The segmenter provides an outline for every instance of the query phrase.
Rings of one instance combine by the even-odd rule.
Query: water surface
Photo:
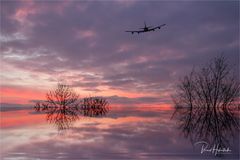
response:
[[[130,107],[112,108],[105,114],[94,116],[80,115],[69,122],[67,127],[62,128],[53,120],[51,121],[47,120],[47,114],[43,112],[37,112],[32,108],[14,111],[6,110],[1,112],[1,159],[5,160],[12,159],[21,159],[25,160],[32,159],[39,159],[43,160],[56,159],[239,159],[239,139],[238,135],[239,131],[232,132],[232,136],[226,137],[229,141],[228,147],[231,149],[231,153],[217,156],[211,153],[201,153],[201,145],[194,145],[194,140],[186,137],[179,126],[178,119],[172,118],[173,110],[168,108],[148,107]],[[58,117],[58,123],[67,121]],[[56,120],[56,117],[51,118]]]

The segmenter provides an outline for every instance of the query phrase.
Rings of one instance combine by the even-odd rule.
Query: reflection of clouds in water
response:
[[[101,128],[101,124],[95,127],[94,126],[84,125],[83,127],[75,128],[70,129],[67,135],[65,135],[63,139],[61,136],[55,137],[57,139],[52,139],[46,140],[42,142],[37,142],[31,143],[15,149],[19,151],[28,153],[28,155],[33,155],[38,156],[37,151],[44,147],[48,148],[48,154],[44,153],[48,156],[54,156],[49,158],[54,158],[55,154],[52,153],[62,152],[67,153],[67,159],[79,158],[83,158],[85,157],[92,158],[96,157],[101,158],[125,158],[129,156],[136,156],[143,152],[157,152],[160,145],[159,146],[160,141],[170,145],[171,140],[169,138],[165,138],[164,141],[159,139],[162,137],[167,137],[168,135],[166,131],[158,129],[156,125],[151,125],[151,122],[146,122],[145,123],[143,119],[141,122],[124,123],[115,125],[116,124],[109,125],[108,128]],[[34,153],[29,153],[30,150]],[[118,119],[121,120],[121,118]]]
[[[107,117],[99,119],[100,118],[94,118],[77,121],[72,128],[68,130],[63,134],[48,135],[48,138],[39,138],[37,135],[28,142],[13,149],[11,153],[21,152],[26,154],[26,157],[33,158],[45,158],[49,159],[59,157],[60,155],[66,159],[72,159],[76,158],[79,159],[83,158],[96,159],[116,159],[118,158],[123,159],[132,158],[136,159],[143,158],[153,159],[164,158],[175,157],[184,156],[192,158],[200,155],[199,151],[193,151],[191,144],[186,140],[182,138],[179,138],[179,134],[175,128],[175,121],[169,121],[171,117],[171,113],[168,111],[150,111],[144,117],[144,111],[135,110],[135,114],[131,108],[130,116],[117,116],[114,110]],[[39,154],[42,150],[45,150],[43,154]],[[7,155],[10,157],[14,155]]]
[[[35,140],[40,141],[46,141],[50,138],[48,137],[52,137],[57,134],[56,130],[54,129],[49,128],[49,126],[48,125],[44,125],[40,123],[33,123],[34,121],[34,119],[31,125],[29,124],[24,124],[20,126],[15,126],[7,129],[1,128],[1,130],[0,134],[2,138],[0,142],[1,146],[5,146],[3,147],[1,147],[1,153],[2,155],[6,154],[14,148],[20,146],[24,144],[28,144]],[[21,121],[21,117],[17,119],[19,119],[19,121]]]
[[[94,159],[125,159],[130,158],[137,159],[144,158],[148,159],[171,158],[179,159],[179,157],[192,159],[201,157],[199,150],[194,151],[189,141],[183,138],[179,137],[179,132],[176,130],[175,125],[176,121],[174,119],[170,121],[172,111],[150,110],[146,111],[132,108],[128,108],[120,111],[112,109],[106,117],[98,118],[85,118],[75,122],[71,128],[62,134],[57,134],[57,130],[46,125],[38,129],[34,126],[28,129],[24,132],[32,134],[23,134],[26,141],[17,145],[10,145],[13,147],[3,154],[6,157],[19,157],[19,155],[14,155],[14,153],[24,153],[24,159],[32,159],[37,158],[48,159],[52,159],[61,157],[65,159],[81,159],[85,158]],[[208,158],[205,155],[204,158]],[[17,132],[18,130],[13,131]]]

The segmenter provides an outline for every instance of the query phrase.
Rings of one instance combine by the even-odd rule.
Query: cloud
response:
[[[77,2],[79,1],[63,2],[33,2],[29,3],[25,2],[7,2],[3,1],[1,7],[1,19],[3,20],[1,26],[1,34],[6,37],[1,37],[2,44],[1,47],[2,56],[1,60],[8,66],[13,67],[15,71],[21,71],[40,74],[44,74],[52,77],[50,82],[65,79],[71,85],[90,92],[99,92],[105,89],[118,90],[126,92],[145,93],[151,93],[156,95],[161,91],[170,93],[171,87],[177,79],[190,71],[194,65],[196,66],[204,64],[213,57],[223,52],[231,63],[239,64],[239,40],[238,36],[239,20],[239,2],[235,1],[227,2],[148,2],[138,2],[134,1],[128,2]],[[167,25],[157,32],[135,35],[127,34],[124,30],[137,29],[143,25],[144,20],[150,25],[158,25],[166,22]],[[93,78],[87,78],[90,74]]]
[[[45,97],[45,93],[44,93],[43,89],[36,87],[33,90],[31,87],[23,86],[1,85],[1,92],[5,93],[2,95],[1,96],[1,103],[18,104],[29,104],[30,101],[28,100],[35,99],[42,99]]]
[[[120,104],[127,105],[125,104],[132,105],[149,104],[149,105],[154,104],[162,104],[171,103],[171,99],[166,97],[161,97],[163,98],[157,97],[149,97],[151,96],[132,98],[116,96],[116,95],[114,96],[106,97],[111,103],[116,104]]]
[[[30,105],[23,104],[25,105],[21,104],[14,104],[4,103],[0,103],[0,107],[1,105],[0,110],[1,112],[14,111],[22,110],[31,109],[32,106]]]

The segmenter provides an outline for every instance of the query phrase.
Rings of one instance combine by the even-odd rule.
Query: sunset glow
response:
[[[219,159],[208,153],[203,158],[198,147],[194,148],[192,139],[197,138],[204,141],[211,140],[202,135],[214,135],[218,141],[225,142],[225,137],[231,132],[233,143],[231,147],[233,154],[225,156],[231,159],[239,158],[239,146],[233,131],[238,124],[236,117],[227,115],[225,119],[221,112],[208,109],[211,104],[220,105],[223,98],[227,99],[232,106],[237,106],[234,97],[237,91],[237,86],[229,77],[213,80],[217,75],[211,65],[209,70],[200,67],[206,67],[219,57],[223,57],[224,62],[232,69],[234,78],[239,82],[239,1],[214,1],[210,0],[186,1],[169,1],[163,0],[155,1],[117,0],[105,1],[57,0],[53,1],[49,0],[40,1],[30,0],[0,0],[0,120],[1,126],[0,159],[40,159],[101,159],[170,159],[207,159]],[[85,97],[91,97],[91,103],[83,102]],[[179,119],[173,117],[179,108]],[[202,73],[191,77],[186,76],[196,72]],[[194,105],[202,109],[191,110]],[[227,112],[227,104],[222,110]],[[200,130],[199,135],[192,132]],[[200,122],[208,128],[201,127]],[[209,104],[204,109],[204,103]],[[183,128],[183,133],[177,133]],[[194,85],[193,78],[198,85]],[[210,89],[205,92],[204,87]],[[217,98],[214,102],[212,97]],[[219,129],[223,130],[223,135]],[[216,73],[225,73],[221,71]]]

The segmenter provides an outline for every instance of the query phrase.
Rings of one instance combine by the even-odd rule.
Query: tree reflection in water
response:
[[[88,98],[84,98],[81,106],[81,112],[83,115],[84,116],[93,117],[102,116],[106,115],[106,114],[109,110],[109,105],[107,101],[105,99],[97,97],[86,97]]]
[[[190,139],[192,143],[195,143],[199,141],[203,141],[207,142],[211,147],[215,144],[220,146],[218,147],[229,147],[229,143],[231,139],[233,140],[235,133],[236,135],[239,131],[239,120],[237,111],[221,109],[219,108],[217,112],[213,111],[213,107],[211,110],[211,108],[207,109],[203,107],[195,108],[189,108],[177,106],[175,109],[174,117],[176,118],[180,129],[184,135],[185,137]]]
[[[69,86],[61,84],[58,84],[58,85],[57,89],[46,94],[46,96],[47,100],[42,102],[37,102],[35,106],[34,107],[35,111],[40,112],[42,112],[46,114],[46,120],[50,123],[54,124],[58,129],[59,131],[67,129],[71,127],[74,121],[78,120],[81,116],[96,117],[106,115],[109,110],[108,103],[105,99],[97,97],[93,97],[85,98],[81,102],[78,98],[78,96]]]
[[[56,125],[59,130],[63,130],[69,128],[72,124],[72,122],[77,120],[78,119],[78,115],[79,107],[80,107],[78,98],[79,96],[67,85],[62,84],[58,84],[57,88],[55,90],[51,91],[50,91],[46,94],[46,98],[47,100],[43,102],[37,102],[34,108],[35,108],[36,111],[46,113],[46,117],[47,121]]]
[[[185,137],[190,138],[192,142],[205,141],[211,146],[215,144],[221,147],[229,147],[230,139],[234,139],[234,135],[239,133],[239,88],[240,90],[239,82],[236,78],[232,73],[224,57],[218,57],[208,65],[197,71],[192,71],[190,75],[184,77],[184,78],[179,84],[176,91],[178,91],[174,97],[175,107],[175,112],[172,116],[177,119],[178,125]]]

